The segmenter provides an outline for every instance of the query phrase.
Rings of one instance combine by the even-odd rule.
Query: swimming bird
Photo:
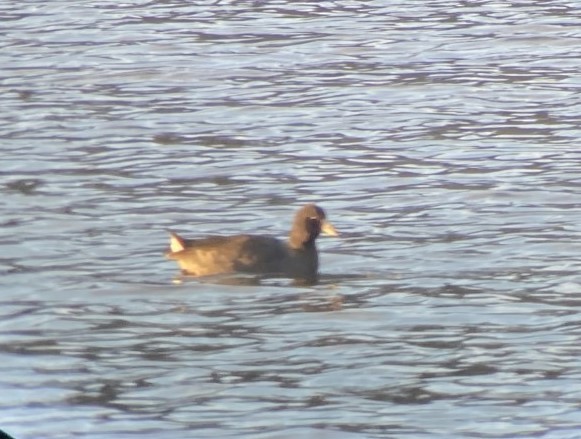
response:
[[[327,219],[324,210],[315,204],[307,204],[296,212],[287,243],[271,236],[247,234],[231,236],[214,236],[198,239],[186,239],[170,231],[170,250],[165,254],[168,258],[177,261],[182,273],[194,276],[203,276],[230,273],[277,274],[314,283],[318,277],[318,254],[316,246],[316,239],[321,234],[338,237],[337,231]]]

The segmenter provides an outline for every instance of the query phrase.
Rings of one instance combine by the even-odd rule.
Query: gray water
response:
[[[581,20],[577,1],[471,1],[199,2],[7,1],[0,5],[1,164],[0,169],[0,427],[18,439],[55,438],[342,438],[581,438],[581,239],[581,97]],[[236,283],[179,278],[176,264],[163,258],[169,229],[189,237],[247,232],[285,236],[296,207],[315,201],[325,208],[342,237],[320,239],[322,282],[309,288],[278,278]]]

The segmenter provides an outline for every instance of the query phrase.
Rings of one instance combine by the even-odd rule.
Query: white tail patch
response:
[[[170,232],[170,248],[173,253],[179,252],[185,249],[185,246],[183,241],[181,237],[180,237],[176,234],[172,232]]]

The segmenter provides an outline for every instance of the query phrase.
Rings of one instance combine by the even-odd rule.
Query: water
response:
[[[579,17],[576,2],[196,2],[7,2],[2,3],[1,77],[0,260],[0,391],[0,427],[17,438],[117,438],[137,435],[159,438],[456,438],[580,438],[580,223],[579,72],[581,60]],[[163,258],[169,228],[190,236],[252,232],[284,236],[296,207],[314,201],[322,205],[343,236],[320,240],[322,281],[314,287],[300,287],[283,278],[236,285],[187,279],[176,283],[177,266]]]

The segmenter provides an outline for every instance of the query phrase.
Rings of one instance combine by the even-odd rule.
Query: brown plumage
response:
[[[312,282],[317,281],[318,271],[318,255],[315,242],[320,233],[332,236],[339,235],[329,221],[328,223],[324,210],[314,204],[307,204],[296,213],[288,241],[284,242],[273,237],[258,235],[213,236],[201,239],[185,239],[174,233],[170,233],[170,251],[166,254],[169,258],[177,261],[183,273],[195,276],[203,276],[227,273],[279,274]]]

